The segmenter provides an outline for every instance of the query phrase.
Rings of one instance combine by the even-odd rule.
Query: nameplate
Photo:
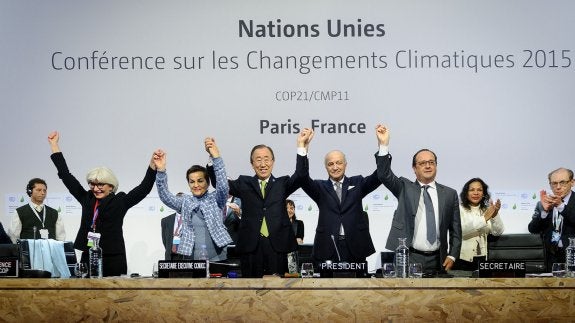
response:
[[[367,271],[368,269],[367,262],[333,262],[327,261],[319,264],[320,277],[332,278],[360,278],[367,277]]]
[[[184,260],[172,261],[160,260],[158,263],[158,278],[206,278],[206,261],[200,260]]]
[[[17,277],[19,276],[19,272],[18,259],[16,258],[6,257],[0,258],[0,277]]]
[[[479,277],[483,278],[506,277],[525,277],[526,273],[526,262],[496,262],[486,261],[479,263]]]

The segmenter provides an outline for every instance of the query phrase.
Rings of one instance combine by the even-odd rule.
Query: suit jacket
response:
[[[295,221],[291,223],[296,239],[299,238],[303,240],[304,236],[304,222],[296,219]]]
[[[529,233],[541,234],[545,247],[549,250],[556,247],[551,242],[552,233],[554,229],[553,224],[553,216],[552,211],[548,213],[547,217],[544,219],[541,218],[541,214],[543,209],[541,202],[538,202],[535,208],[534,213],[528,227]],[[564,248],[570,244],[568,238],[575,237],[575,195],[572,191],[568,202],[560,213],[563,217],[563,225],[561,233],[561,240]]]
[[[12,242],[8,235],[4,229],[3,225],[0,222],[0,244],[11,244]]]
[[[257,176],[247,176],[243,175],[234,180],[229,180],[230,194],[242,199],[242,219],[240,223],[239,234],[236,249],[238,253],[242,254],[254,252],[258,243],[262,221],[265,215],[269,233],[269,239],[273,249],[279,253],[287,253],[297,249],[297,243],[287,213],[285,201],[289,196],[300,187],[302,175],[298,171],[305,169],[300,164],[307,164],[307,157],[297,155],[297,165],[296,170],[292,176],[270,177],[266,186],[265,199],[261,193]]]
[[[161,221],[162,241],[165,248],[165,260],[171,260],[171,256],[173,243],[173,239],[174,225],[176,216],[176,212],[162,218]]]
[[[313,256],[318,261],[324,261],[330,259],[337,259],[337,255],[332,237],[337,238],[340,232],[340,226],[343,225],[349,251],[355,258],[363,259],[376,252],[370,235],[368,222],[363,211],[362,199],[381,185],[375,171],[367,177],[360,176],[344,177],[342,188],[342,199],[341,204],[337,196],[331,180],[312,180],[308,175],[302,183],[302,188],[314,201],[318,205],[319,211],[318,223],[314,240]],[[382,158],[376,155],[376,159]]]
[[[394,195],[398,200],[398,206],[394,214],[390,231],[386,245],[386,249],[395,250],[398,245],[398,238],[407,238],[406,242],[408,246],[412,246],[415,224],[415,217],[417,212],[421,190],[420,184],[403,177],[399,178],[391,171],[391,164],[392,156],[389,154],[378,160],[378,176],[381,181]],[[438,197],[440,257],[442,262],[448,255],[458,259],[460,254],[462,236],[458,197],[457,192],[453,189],[436,182],[437,193]],[[447,236],[449,232],[449,251],[448,249]]]
[[[241,218],[237,216],[234,212],[232,208],[227,207],[226,214],[223,221],[224,225],[233,241],[233,244],[236,244],[238,239],[240,222],[241,222]],[[241,199],[240,199],[232,195],[231,203],[235,203],[241,208]]]

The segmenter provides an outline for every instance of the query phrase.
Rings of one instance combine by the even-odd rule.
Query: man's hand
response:
[[[309,145],[314,135],[314,131],[310,128],[304,128],[299,134],[297,140],[297,146],[300,148],[304,148],[308,151]]]
[[[544,210],[547,212],[549,212],[555,207],[559,206],[562,202],[562,198],[558,196],[555,196],[547,194],[545,190],[541,190],[540,193],[540,201]]]
[[[378,139],[379,145],[389,146],[389,130],[386,126],[379,124],[376,127],[376,134]]]
[[[450,257],[446,257],[445,261],[444,261],[442,266],[446,271],[451,269],[453,267],[454,263],[454,262]]]

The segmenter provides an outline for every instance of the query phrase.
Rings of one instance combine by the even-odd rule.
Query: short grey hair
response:
[[[93,182],[104,183],[109,184],[113,186],[112,192],[116,193],[119,183],[115,175],[109,168],[101,166],[102,167],[97,167],[89,171],[86,176],[87,183]]]

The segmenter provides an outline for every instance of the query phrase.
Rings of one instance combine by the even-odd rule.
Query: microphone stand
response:
[[[331,238],[337,254],[338,258],[338,262],[341,262],[341,259],[339,251],[333,234],[331,234]]]
[[[35,226],[33,226],[33,252],[34,256],[36,254],[35,250],[36,238],[37,227]],[[29,255],[30,265],[30,269],[34,269],[34,260],[32,256],[32,254],[29,248]]]

